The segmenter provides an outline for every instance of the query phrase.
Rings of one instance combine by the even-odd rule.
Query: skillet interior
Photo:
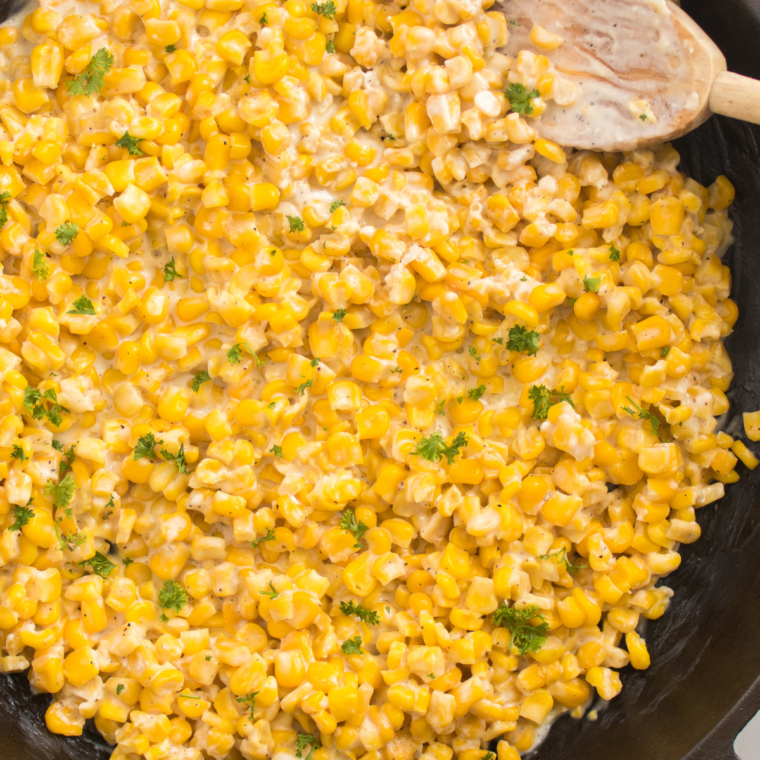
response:
[[[728,489],[728,497],[697,512],[704,533],[697,543],[682,549],[682,567],[666,581],[676,592],[669,612],[660,620],[649,624],[646,636],[653,663],[648,671],[623,670],[623,692],[601,712],[596,722],[561,717],[532,760],[678,760],[731,760],[733,737],[760,705],[760,586],[757,582],[757,547],[760,536],[760,467],[752,474],[740,465],[741,481]],[[736,242],[725,258],[733,273],[732,298],[739,304],[740,318],[727,344],[736,376],[729,395],[732,405],[725,427],[736,436],[742,431],[741,412],[760,409],[760,285],[760,143],[760,128],[715,116],[695,132],[675,142],[682,157],[681,170],[707,185],[719,174],[726,174],[736,186],[737,199],[732,208]],[[30,695],[26,674],[0,676],[0,758],[8,760],[106,760],[111,752],[92,728],[75,740],[51,734],[45,729],[44,712],[51,697]],[[730,70],[760,79],[760,0],[685,0],[683,6],[725,52]]]

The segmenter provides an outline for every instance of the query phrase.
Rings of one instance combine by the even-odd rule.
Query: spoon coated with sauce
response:
[[[547,56],[560,78],[575,85],[575,103],[565,108],[550,100],[544,113],[533,124],[539,136],[564,145],[596,150],[620,151],[671,140],[698,126],[714,112],[760,124],[760,81],[727,72],[725,59],[715,44],[685,12],[668,0],[508,0],[501,9],[508,21],[509,38],[505,53],[514,58],[522,49]]]

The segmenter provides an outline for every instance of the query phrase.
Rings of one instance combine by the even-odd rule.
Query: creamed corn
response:
[[[549,56],[562,40],[537,26],[530,39],[547,54],[502,55],[509,28],[490,0],[329,1],[189,0],[105,0],[98,5],[45,2],[15,26],[0,28],[0,625],[0,672],[27,671],[34,690],[54,695],[45,719],[51,732],[77,737],[89,718],[114,748],[112,759],[478,760],[498,738],[498,760],[512,760],[535,743],[537,729],[564,710],[579,718],[595,696],[611,700],[621,691],[620,668],[648,668],[650,659],[640,622],[663,616],[673,592],[657,582],[680,565],[678,546],[700,537],[695,510],[720,498],[738,463],[758,465],[748,447],[716,429],[733,371],[722,342],[738,318],[722,256],[732,238],[727,212],[735,191],[724,176],[707,188],[678,172],[679,154],[669,145],[620,155],[579,152],[536,137],[535,124],[549,101],[569,106],[577,93],[553,70]]]

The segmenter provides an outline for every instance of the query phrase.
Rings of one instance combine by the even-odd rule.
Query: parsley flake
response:
[[[666,358],[668,355],[670,351],[670,346],[666,346],[661,349],[661,355],[660,353],[661,358]]]
[[[327,40],[326,45],[326,51],[328,54],[332,54],[336,52],[336,49],[335,44],[333,40]]]
[[[79,567],[84,567],[88,564],[90,565],[93,573],[105,579],[107,579],[112,571],[116,568],[116,565],[109,560],[106,556],[99,552],[96,552],[92,558],[78,563]]]
[[[172,282],[177,278],[181,278],[182,276],[176,269],[174,256],[162,269],[163,274],[165,282]]]
[[[251,723],[255,722],[254,721],[255,698],[256,698],[259,692],[255,691],[247,694],[245,696],[237,697],[236,702],[249,705],[250,714],[249,718]]]
[[[654,435],[660,438],[659,430],[661,422],[653,413],[645,409],[635,402],[632,398],[627,396],[627,398],[635,408],[638,413],[638,416],[630,407],[622,407],[622,409],[633,417],[643,420],[649,420],[653,431]]]
[[[503,602],[492,615],[492,622],[497,626],[507,628],[511,635],[510,646],[514,646],[522,657],[531,652],[538,652],[546,642],[546,635],[548,631],[548,625],[543,615],[539,613],[539,607],[531,606],[523,610],[509,607]],[[534,626],[530,625],[530,620],[536,617],[540,618],[541,624]]]
[[[4,191],[0,193],[0,229],[2,229],[7,221],[8,217],[7,213],[8,205],[11,199],[10,192]]]
[[[340,602],[340,612],[347,617],[352,615],[358,617],[363,622],[373,625],[379,625],[381,621],[378,613],[367,609],[360,604],[356,604],[352,601],[348,602]]]
[[[51,269],[47,262],[47,256],[37,249],[36,248],[33,254],[32,273],[39,282],[42,282],[48,279],[51,273]]]
[[[313,387],[313,380],[308,380],[297,387],[297,393],[302,397],[305,393],[307,388]]]
[[[571,563],[567,558],[567,549],[564,547],[556,552],[545,555],[538,555],[542,559],[554,559],[557,565],[564,564],[568,572],[572,574],[588,567],[586,564],[582,563],[576,566]]]
[[[486,390],[485,385],[479,384],[476,388],[467,390],[468,397],[476,401],[477,401],[482,397]]]
[[[289,232],[292,233],[301,232],[305,230],[305,225],[303,221],[300,217],[292,217],[286,215],[289,225]]]
[[[111,69],[114,63],[114,57],[108,49],[100,48],[91,59],[89,63],[82,72],[66,83],[67,90],[71,96],[83,95],[90,96],[101,91],[104,85],[104,77]]]
[[[177,466],[178,472],[180,474],[188,474],[188,471],[185,459],[184,444],[183,441],[180,445],[177,453],[174,454],[163,448],[159,451],[166,461],[174,461]]]
[[[68,314],[94,316],[96,313],[92,301],[87,297],[83,295],[76,299],[73,304],[74,308],[66,312]]]
[[[114,146],[127,149],[129,157],[130,156],[140,157],[145,155],[143,151],[139,149],[138,145],[142,140],[142,138],[131,136],[127,130],[116,142]]]
[[[334,200],[330,207],[330,214],[334,213],[337,209],[346,205],[344,201],[340,200]]]
[[[273,528],[268,528],[266,534],[262,537],[251,541],[251,545],[256,548],[263,542],[273,541],[276,540],[275,532]]]
[[[301,734],[297,737],[296,744],[296,749],[295,756],[301,760],[311,760],[314,751],[321,748],[321,744],[317,741],[316,737],[311,734]],[[307,746],[311,745],[311,748],[306,758],[303,758],[303,752]]]
[[[44,487],[44,495],[58,508],[65,508],[71,503],[76,487],[76,483],[72,474],[68,473],[57,485],[50,480]]]
[[[283,456],[283,451],[282,447],[278,445],[274,445],[270,450],[270,451],[275,457],[282,458]]]
[[[460,454],[460,449],[467,445],[467,438],[465,432],[459,432],[450,445],[446,444],[440,433],[434,433],[427,437],[423,437],[417,444],[415,448],[411,453],[432,462],[437,462],[441,460],[442,456],[445,456],[449,465],[453,464],[454,458]]]
[[[186,592],[178,582],[173,580],[164,581],[163,587],[159,590],[158,600],[159,606],[164,609],[171,609],[178,614],[188,602],[188,596]]]
[[[610,246],[610,261],[616,262],[620,260],[621,252],[616,247],[613,242]]]
[[[20,445],[15,444],[12,449],[11,456],[13,458],[20,461],[27,461],[28,458],[26,456],[23,449]]]
[[[598,292],[599,287],[601,283],[601,278],[589,278],[588,276],[584,276],[583,280],[584,288],[584,292]]]
[[[315,2],[311,2],[311,10],[319,15],[332,20],[337,12],[337,8],[333,0],[328,0],[327,2],[319,4]]]
[[[13,506],[13,512],[14,522],[9,526],[9,530],[12,531],[20,530],[32,520],[34,516],[34,511],[26,506]]]
[[[506,346],[507,350],[526,354],[531,357],[536,354],[539,348],[540,335],[537,331],[528,330],[525,326],[517,325],[509,329],[509,334]]]
[[[342,652],[347,655],[360,654],[362,652],[361,648],[362,640],[360,635],[357,635],[344,641],[341,647]]]
[[[540,94],[538,90],[527,91],[524,85],[519,83],[513,83],[508,85],[505,93],[510,105],[512,111],[523,115],[530,116],[534,110],[530,100],[535,98],[539,98]]]
[[[192,390],[196,393],[198,393],[201,385],[212,380],[209,374],[206,370],[202,370],[194,375],[191,385]]]
[[[564,385],[558,390],[549,390],[543,385],[530,387],[528,395],[534,406],[533,413],[533,418],[537,420],[543,420],[547,419],[548,412],[551,406],[566,401],[574,408],[574,404],[570,395],[564,392]]]
[[[134,449],[133,458],[135,462],[144,457],[151,458],[155,457],[153,449],[157,445],[164,444],[163,440],[156,441],[155,437],[153,433],[148,433],[148,434],[139,438]]]
[[[354,510],[347,510],[342,517],[340,523],[340,527],[345,530],[351,532],[356,540],[355,548],[362,549],[363,547],[360,542],[364,534],[369,530],[369,526],[365,525],[360,519],[357,523],[357,519]]]
[[[269,583],[270,591],[260,591],[259,593],[262,595],[269,596],[273,600],[278,598],[279,594],[273,585],[271,581]]]
[[[332,317],[333,320],[337,322],[341,322],[345,317],[347,313],[346,309],[340,309],[334,310]]]

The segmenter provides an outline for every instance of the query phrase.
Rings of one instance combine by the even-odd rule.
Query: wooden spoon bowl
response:
[[[533,124],[540,136],[564,145],[604,151],[629,150],[674,139],[699,125],[715,112],[760,124],[760,82],[727,72],[725,57],[703,30],[680,7],[666,0],[509,0],[502,9],[508,21],[509,40],[504,53],[513,58],[523,49],[547,56],[558,74],[577,86],[577,99],[565,108],[550,100],[543,115]],[[531,32],[537,25],[564,40],[554,51],[533,43],[541,39]]]

